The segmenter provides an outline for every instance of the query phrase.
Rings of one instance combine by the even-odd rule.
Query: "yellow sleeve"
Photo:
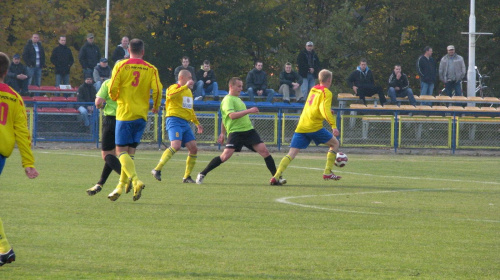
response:
[[[23,168],[34,167],[34,157],[31,148],[31,138],[30,133],[27,126],[27,121],[26,110],[23,103],[19,103],[21,104],[15,107],[16,111],[14,122],[14,133],[17,144],[21,155]]]
[[[118,99],[119,95],[119,91],[120,79],[119,74],[121,67],[121,66],[123,63],[118,62],[113,69],[112,74],[112,76],[109,88],[109,95],[112,100],[115,101]]]
[[[330,89],[325,88],[324,91],[323,105],[320,105],[320,110],[321,114],[326,121],[327,121],[332,128],[333,129],[337,129],[336,120],[331,111],[332,95],[331,91],[328,90]]]
[[[153,108],[157,109],[158,110],[161,104],[163,87],[160,81],[157,68],[155,66],[154,70],[154,74],[151,83],[152,92],[153,98],[152,96],[153,102]]]
[[[182,96],[182,92],[188,88],[187,85],[181,86],[177,85],[179,84],[174,84],[168,88],[166,95],[167,99],[172,99],[177,97],[178,96]]]

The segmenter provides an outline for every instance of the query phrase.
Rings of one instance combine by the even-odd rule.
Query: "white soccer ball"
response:
[[[341,152],[339,152],[336,154],[335,165],[338,167],[343,167],[347,164],[348,160],[348,159],[347,155]]]

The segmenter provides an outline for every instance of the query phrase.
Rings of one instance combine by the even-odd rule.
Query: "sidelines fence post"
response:
[[[277,136],[277,143],[278,151],[282,150],[281,149],[281,145],[282,131],[282,120],[283,116],[282,112],[282,108],[279,108],[278,111],[278,123],[277,127],[278,131]]]

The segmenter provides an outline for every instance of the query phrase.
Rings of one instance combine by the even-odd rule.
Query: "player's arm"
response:
[[[225,127],[223,123],[221,123],[221,133],[219,135],[217,142],[222,145],[224,142],[225,137],[226,133],[226,131]]]
[[[322,116],[329,124],[332,128],[333,129],[337,129],[336,120],[333,115],[331,109],[332,98],[332,94],[329,90],[325,88],[324,91],[323,96],[324,96],[322,104],[320,104],[319,108]]]
[[[114,68],[113,68],[111,81],[109,87],[109,95],[111,99],[115,101],[118,99],[119,95],[119,91],[120,77],[119,77],[121,66],[123,64],[116,64]]]
[[[163,86],[162,85],[159,78],[157,69],[155,67],[153,76],[151,80],[152,95],[153,101],[153,106],[152,111],[153,113],[157,113],[161,104]]]
[[[181,96],[182,91],[186,90],[190,90],[187,85],[181,86],[180,86],[177,84],[176,84],[169,87],[166,94],[167,95],[167,99],[172,99],[178,96]]]
[[[22,165],[26,170],[28,177],[33,178],[37,176],[32,177],[30,176],[30,172],[36,172],[36,176],[38,174],[34,168],[34,157],[31,148],[31,138],[30,133],[27,126],[27,120],[25,106],[18,105],[11,109],[17,110],[15,114],[13,114],[14,118],[14,130],[15,140],[18,146],[21,155],[22,161]]]
[[[252,108],[242,111],[229,113],[228,116],[232,119],[238,119],[245,116],[246,115],[252,113],[259,113],[259,111],[257,107],[252,107]]]

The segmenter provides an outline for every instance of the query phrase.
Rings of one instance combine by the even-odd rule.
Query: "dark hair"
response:
[[[1,52],[0,53],[0,77],[4,77],[7,72],[9,68],[10,64],[10,60],[8,56],[5,53]]]
[[[255,61],[254,65],[255,67],[258,63],[262,63],[263,65],[263,62],[259,60],[257,60],[258,61]]]
[[[423,52],[424,50],[424,54],[425,53],[431,49],[433,48],[429,46],[425,46],[427,47],[424,47]]]
[[[129,44],[129,46],[131,53],[138,55],[142,54],[141,53],[144,49],[144,43],[142,40],[138,39],[132,39]]]
[[[397,64],[393,67],[400,67],[401,69],[401,65],[399,64]]]
[[[289,62],[286,62],[285,65],[286,66],[290,66],[293,65]]]
[[[210,61],[209,60],[205,60],[204,59],[203,64],[210,65]]]
[[[360,61],[360,63],[364,62],[367,63],[367,60],[365,58],[361,58]]]
[[[181,60],[181,63],[183,59],[184,61],[185,59],[189,61],[190,61],[190,58],[187,56],[183,56]]]

